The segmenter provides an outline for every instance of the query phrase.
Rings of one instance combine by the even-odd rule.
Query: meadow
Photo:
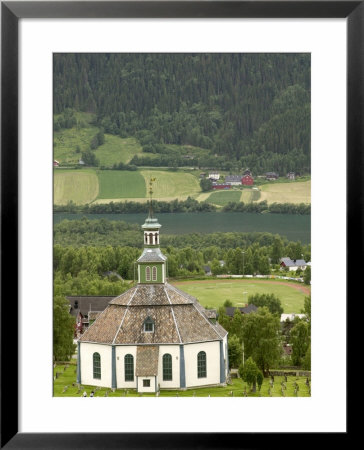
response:
[[[115,164],[121,163],[127,164],[132,158],[135,155],[142,152],[142,148],[139,143],[135,138],[120,138],[120,137],[108,134],[104,134],[105,142],[95,150],[95,154],[100,163],[100,166],[111,167]]]
[[[84,204],[89,203],[95,200],[99,193],[99,180],[94,170],[90,169],[85,169],[81,170],[64,170],[54,171],[54,204],[66,204],[71,200],[77,204]]]
[[[292,375],[287,377],[287,382],[285,382],[286,389],[282,389],[281,383],[285,381],[283,376],[275,376],[273,386],[271,386],[268,378],[264,379],[260,391],[257,389],[256,393],[251,392],[248,385],[240,378],[232,378],[232,385],[190,389],[188,390],[160,390],[160,397],[246,397],[310,397],[310,389],[306,384],[306,377]],[[110,388],[100,388],[93,386],[83,386],[79,388],[76,382],[76,366],[74,360],[67,364],[57,364],[53,370],[54,377],[53,388],[53,396],[58,397],[82,397],[83,392],[86,392],[88,398],[92,390],[95,392],[94,397],[155,397],[157,394],[149,393],[138,394],[135,389],[117,389],[113,392]],[[295,394],[296,382],[299,387]],[[58,374],[56,379],[56,372]]]
[[[260,186],[261,193],[260,198],[261,201],[266,200],[270,204],[275,202],[280,203],[311,203],[311,180],[306,181],[301,182],[295,181],[284,183],[274,183],[274,182]]]
[[[304,298],[309,295],[310,289],[305,284],[287,281],[248,279],[214,279],[212,280],[190,281],[170,281],[174,286],[197,298],[204,307],[219,308],[226,300],[230,300],[234,306],[244,307],[248,301],[248,297],[254,294],[260,294],[267,293],[276,295],[281,301],[284,313],[300,313],[304,306]]]
[[[221,191],[217,191],[212,193],[207,197],[206,202],[214,204],[220,206],[225,206],[227,203],[232,202],[239,202],[241,198],[241,191],[239,190],[225,190]]]
[[[110,199],[110,201],[121,198],[125,199],[128,198],[132,199],[140,197],[145,197],[146,193],[146,185],[144,177],[137,171],[123,171],[113,170],[101,171],[101,170],[97,172],[100,186],[98,198],[101,199]]]

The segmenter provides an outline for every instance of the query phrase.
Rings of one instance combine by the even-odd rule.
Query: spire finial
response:
[[[152,202],[153,186],[153,182],[156,181],[156,178],[150,178],[149,185],[149,193],[150,197],[149,206],[149,217],[152,218],[153,216]]]

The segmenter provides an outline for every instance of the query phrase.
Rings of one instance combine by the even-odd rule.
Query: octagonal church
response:
[[[142,228],[144,232],[144,249],[137,262],[138,284],[110,301],[106,308],[85,332],[78,341],[77,382],[81,384],[113,388],[135,389],[139,392],[156,392],[160,389],[180,389],[225,384],[228,374],[228,351],[227,332],[199,303],[197,299],[167,283],[167,259],[159,248],[159,231],[161,226],[151,210]]]

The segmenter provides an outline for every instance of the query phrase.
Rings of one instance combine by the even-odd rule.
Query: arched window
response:
[[[164,381],[168,381],[172,380],[172,356],[169,354],[164,354],[163,357],[163,379]]]
[[[144,235],[145,239],[145,244],[148,244],[148,235],[146,234]]]
[[[154,266],[152,268],[152,281],[156,281],[157,279],[157,268],[158,267]]]
[[[98,353],[94,353],[93,356],[93,378],[96,379],[101,379],[101,361],[100,354]]]
[[[204,378],[207,376],[206,365],[206,353],[203,351],[202,351],[198,353],[197,358],[197,364],[198,378]]]
[[[148,265],[145,270],[146,280],[146,281],[150,281],[151,279],[151,273],[150,268]]]
[[[134,360],[133,355],[129,354],[126,354],[124,358],[124,365],[125,377],[125,381],[134,381]]]
[[[153,245],[153,233],[149,233],[149,245]]]

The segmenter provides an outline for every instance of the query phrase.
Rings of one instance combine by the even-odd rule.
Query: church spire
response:
[[[167,258],[163,255],[159,247],[159,230],[161,226],[158,222],[157,218],[153,217],[153,206],[152,202],[153,188],[153,183],[156,179],[151,177],[149,184],[149,213],[142,227],[144,234],[144,249],[142,255],[137,259],[138,267],[138,283],[148,284],[149,283],[166,283],[166,262]]]

